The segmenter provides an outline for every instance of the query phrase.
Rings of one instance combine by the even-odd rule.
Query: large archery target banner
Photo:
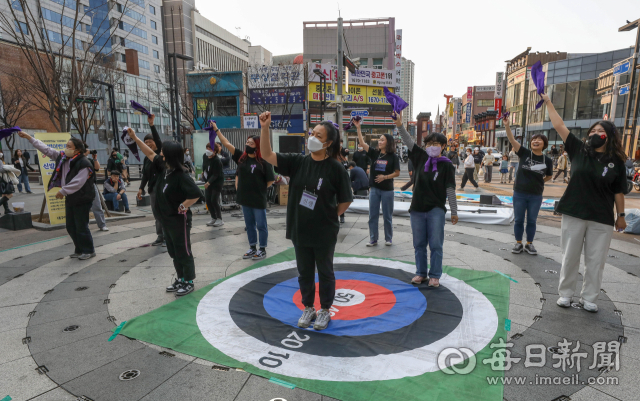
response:
[[[509,280],[495,273],[444,267],[439,288],[410,284],[416,265],[400,261],[335,254],[336,297],[330,310],[332,319],[327,329],[320,331],[296,327],[304,308],[298,284],[295,254],[291,249],[146,314],[128,321],[119,334],[165,347],[223,365],[242,369],[267,378],[277,378],[304,389],[342,400],[428,399],[433,400],[502,400],[502,385],[488,385],[487,377],[502,377],[503,372],[491,370],[491,364],[481,360],[494,358],[495,350],[491,346],[506,338],[505,323],[508,314]],[[317,290],[319,285],[316,275],[316,309],[321,308]],[[471,370],[465,369],[471,362],[476,366]]]

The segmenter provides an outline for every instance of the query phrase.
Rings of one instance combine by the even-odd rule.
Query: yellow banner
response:
[[[343,103],[365,105],[365,104],[380,105],[389,104],[385,96],[382,88],[376,87],[359,86],[355,85],[349,85],[348,93],[343,85]],[[322,86],[318,83],[310,83],[308,90],[308,98],[310,102],[320,102],[322,98]],[[326,92],[326,99],[328,103],[335,102],[336,99],[335,94],[336,85],[331,86],[327,85]],[[393,88],[389,88],[391,92],[393,92]]]
[[[42,153],[38,152],[38,157],[42,179],[44,187],[49,215],[49,220],[50,224],[66,224],[65,199],[57,199],[56,195],[61,188],[55,187],[49,191],[47,189],[55,168],[55,159],[50,159]],[[70,133],[36,133],[35,138],[41,141],[46,145],[51,148],[62,151],[66,148],[66,144],[70,138]]]

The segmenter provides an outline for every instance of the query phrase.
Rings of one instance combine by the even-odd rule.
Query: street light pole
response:
[[[344,66],[343,43],[343,20],[340,16],[338,19],[337,50],[337,73],[336,110],[336,116],[338,127],[338,131],[339,137],[341,137],[342,125],[343,99],[342,101],[343,89],[343,70]]]
[[[636,29],[636,39],[633,56],[631,62],[631,71],[630,90],[629,97],[625,111],[623,123],[624,136],[623,139],[623,145],[627,156],[632,157],[634,148],[637,146],[637,134],[635,143],[632,143],[632,139],[636,130],[638,114],[638,110],[640,101],[640,79],[638,79],[638,73],[636,73],[638,56],[640,52],[640,18],[632,22],[628,22],[626,25],[619,28],[619,32],[628,31]]]

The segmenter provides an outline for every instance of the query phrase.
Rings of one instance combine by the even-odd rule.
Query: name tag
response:
[[[318,197],[314,194],[310,192],[305,190],[302,195],[301,198],[300,205],[311,210],[314,210],[316,202]]]
[[[204,173],[203,171],[203,176],[206,180],[208,176],[206,171]]]
[[[383,171],[383,173],[386,169],[388,161],[386,160],[377,160],[375,171]]]

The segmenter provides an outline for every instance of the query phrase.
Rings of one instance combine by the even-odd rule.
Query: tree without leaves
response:
[[[0,82],[0,127],[7,128],[16,126],[20,120],[33,110],[30,100],[26,94],[22,92],[13,80],[5,80],[5,82]],[[5,142],[11,153],[13,153],[15,141],[15,135],[11,135],[5,138]]]

